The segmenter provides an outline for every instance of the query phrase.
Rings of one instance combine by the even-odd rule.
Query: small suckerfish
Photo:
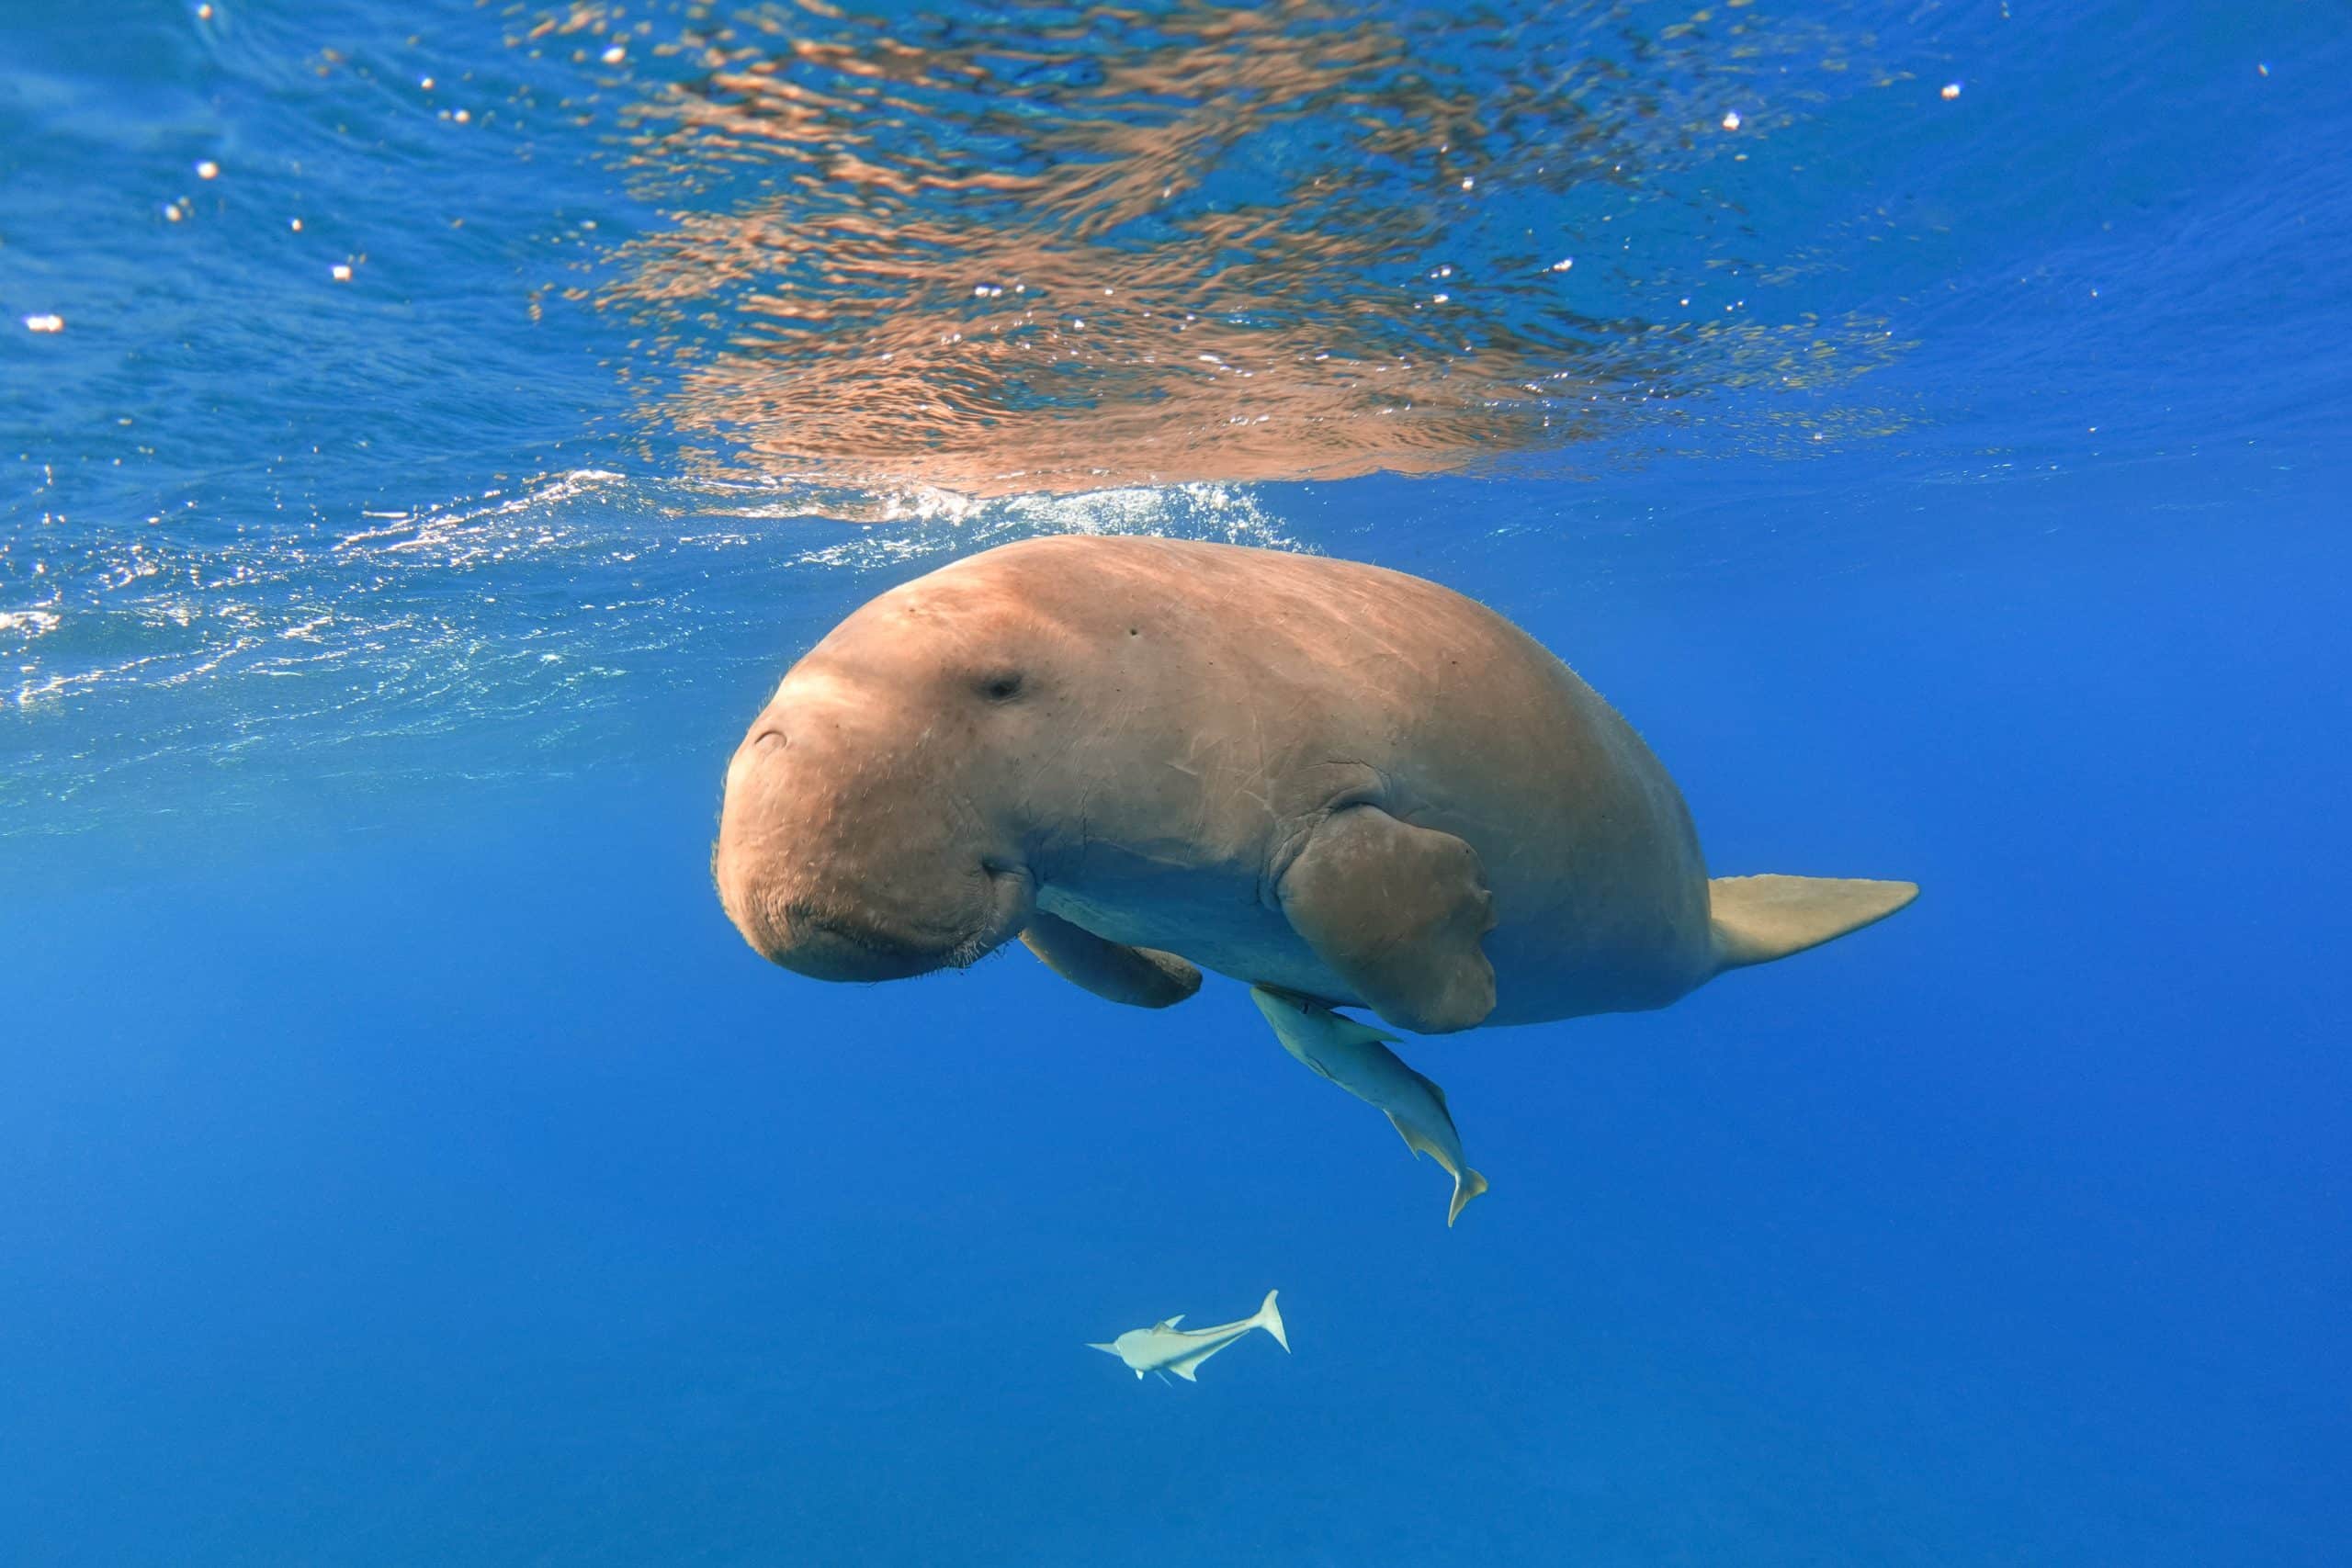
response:
[[[1149,1327],[1127,1331],[1110,1343],[1092,1344],[1088,1347],[1118,1356],[1141,1379],[1148,1371],[1172,1372],[1187,1381],[1195,1381],[1198,1364],[1261,1327],[1289,1351],[1284,1325],[1276,1305],[1277,1292],[1269,1291],[1258,1313],[1249,1318],[1214,1327],[1193,1330],[1179,1330],[1182,1314]]]
[[[1455,1184],[1446,1221],[1450,1228],[1466,1203],[1489,1187],[1485,1178],[1466,1166],[1459,1136],[1441,1087],[1400,1060],[1385,1043],[1396,1039],[1313,999],[1272,987],[1254,985],[1250,995],[1287,1051],[1307,1066],[1350,1093],[1383,1111],[1415,1155],[1427,1154],[1453,1177]]]

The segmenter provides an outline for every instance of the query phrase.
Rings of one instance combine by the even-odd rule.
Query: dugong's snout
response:
[[[793,741],[763,715],[729,763],[712,871],[723,908],[746,942],[770,962],[811,978],[874,983],[970,964],[1018,934],[1034,914],[1034,881],[1017,859],[974,831],[969,821],[943,822],[864,769],[849,768]]]

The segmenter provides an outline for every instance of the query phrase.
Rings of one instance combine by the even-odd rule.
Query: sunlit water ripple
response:
[[[845,502],[820,490],[630,478],[586,468],[413,511],[363,513],[353,528],[237,529],[215,537],[158,531],[67,572],[38,604],[0,620],[0,645],[13,653],[17,743],[0,786],[0,806],[76,802],[105,784],[176,771],[180,790],[150,808],[200,812],[222,805],[218,767],[259,750],[271,765],[249,781],[259,790],[281,772],[412,777],[451,765],[425,747],[437,739],[503,731],[512,772],[561,771],[576,763],[554,753],[566,741],[611,730],[614,712],[652,689],[729,680],[744,669],[754,685],[886,572],[1040,532],[1150,532],[1283,547],[1292,541],[1246,490],[1204,484],[974,501],[906,492],[854,527],[827,518]],[[9,829],[85,828],[85,816],[9,811]],[[804,585],[812,572],[834,585],[816,594]],[[188,779],[190,762],[217,774]]]

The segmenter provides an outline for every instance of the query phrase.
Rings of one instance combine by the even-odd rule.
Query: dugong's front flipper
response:
[[[1409,826],[1375,807],[1362,804],[1334,812],[1316,827],[1277,886],[1281,905],[1292,926],[1365,1004],[1392,1024],[1421,1033],[1445,1033],[1470,1028],[1485,1020],[1497,1001],[1495,974],[1479,943],[1496,921],[1482,864],[1470,844],[1452,835]]]
[[[1023,943],[1056,973],[1099,996],[1118,1003],[1159,1009],[1185,999],[1199,990],[1203,976],[1193,964],[1173,954],[1112,942],[1043,910],[1035,911],[1021,936]]]
[[[1310,998],[1267,986],[1254,986],[1250,995],[1288,1053],[1325,1078],[1384,1111],[1415,1156],[1427,1153],[1455,1179],[1446,1224],[1451,1227],[1468,1201],[1489,1189],[1487,1179],[1465,1163],[1460,1137],[1441,1088],[1386,1049],[1393,1037]]]

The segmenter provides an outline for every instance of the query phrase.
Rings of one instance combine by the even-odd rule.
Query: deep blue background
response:
[[[1903,874],[1927,891],[1900,920],[1797,962],[1726,979],[1668,1011],[1421,1043],[1496,1190],[1445,1231],[1442,1177],[1276,1050],[1235,986],[1159,1015],[1110,1009],[1012,953],[964,976],[884,987],[824,987],[768,971],[732,937],[706,884],[712,766],[399,803],[372,829],[52,880],[10,902],[11,1027],[0,1113],[6,1530],[20,1561],[2333,1562],[2346,1538],[2346,969],[2340,961],[2343,726],[2324,697],[2352,641],[2313,598],[2346,564],[2325,498],[2273,496],[2257,548],[2222,548],[2207,513],[2169,512],[2183,475],[2152,470],[2046,492],[2017,536],[1975,552],[1535,595],[1515,587],[1512,552],[1435,550],[1422,565],[1519,612],[1638,719],[1687,788],[1718,868]],[[1140,1383],[1080,1344],[1164,1315],[1232,1316],[1281,1287],[1296,1354],[1245,1343],[1189,1388]],[[1424,492],[1393,486],[1381,525],[1409,527]]]
[[[2352,1053],[2346,1053],[2346,539],[2340,74],[2183,10],[1981,48],[1968,92],[2017,83],[2007,123],[1900,173],[1949,205],[1949,252],[1854,272],[1927,344],[1886,375],[1925,423],[1818,459],[1705,451],[1607,467],[1590,483],[1382,479],[1264,489],[1250,503],[1296,542],[1426,574],[1489,601],[1564,655],[1640,728],[1685,788],[1715,869],[1916,877],[1918,905],[1849,942],[1713,985],[1668,1011],[1414,1043],[1495,1190],[1446,1231],[1442,1176],[1279,1051],[1235,985],[1161,1014],[1110,1008],[1012,952],[966,975],[880,987],[820,987],[763,966],[727,928],[705,870],[725,755],[784,663],[834,616],[934,558],[826,568],[763,536],[700,636],[569,736],[499,714],[413,738],[437,760],[429,775],[336,761],[331,714],[259,732],[283,770],[197,751],[141,773],[71,708],[0,711],[0,757],[23,779],[82,751],[132,771],[114,793],[18,791],[0,858],[0,1559],[28,1563],[2340,1563],[2352,1549]],[[1237,1317],[1279,1286],[1295,1354],[1256,1338],[1168,1388],[1083,1347],[1161,1316]],[[10,592],[28,592],[49,492],[13,496]],[[608,569],[560,558],[505,569],[557,602]],[[12,437],[62,442],[29,386],[11,339]],[[507,434],[455,420],[482,452],[564,430],[551,400]],[[376,382],[394,435],[423,453],[444,430]],[[78,221],[60,213],[9,243],[69,259]],[[381,479],[365,468],[317,504],[348,523]],[[2309,39],[2321,12],[2287,6],[2243,26]],[[271,494],[231,450],[216,473],[231,501]],[[2109,209],[2085,194],[2166,167]],[[463,455],[413,484],[470,484]]]

